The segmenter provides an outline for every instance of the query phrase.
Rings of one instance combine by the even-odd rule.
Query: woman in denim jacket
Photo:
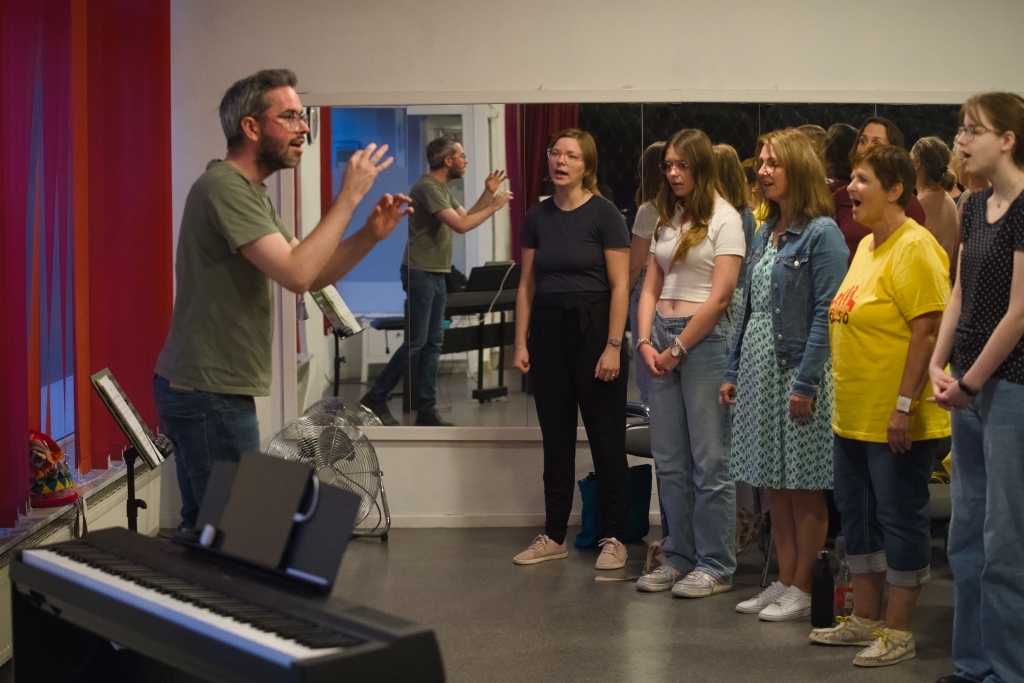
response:
[[[829,521],[823,490],[833,488],[831,419],[833,388],[830,367],[828,308],[846,272],[848,251],[838,226],[830,216],[833,204],[823,181],[824,171],[808,137],[793,128],[768,134],[758,160],[758,177],[771,211],[767,220],[752,242],[741,318],[733,342],[730,365],[720,392],[720,403],[735,406],[730,471],[733,478],[765,489],[780,569],[778,580],[758,595],[736,605],[740,613],[758,613],[764,621],[782,621],[809,616],[812,573],[817,553],[823,547]]]

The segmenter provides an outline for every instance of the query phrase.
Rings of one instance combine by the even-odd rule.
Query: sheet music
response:
[[[137,444],[142,446],[145,452],[140,454],[153,468],[163,460],[162,454],[157,450],[145,428],[139,420],[135,413],[109,375],[98,378],[97,384],[103,391],[122,420],[122,424],[126,425],[137,440]]]
[[[334,329],[346,336],[351,336],[361,331],[362,327],[343,300],[334,285],[330,285],[317,292],[311,292],[314,300],[321,309]]]

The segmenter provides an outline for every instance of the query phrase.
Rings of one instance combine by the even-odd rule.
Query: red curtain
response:
[[[172,296],[170,138],[170,0],[42,0],[0,3],[0,66],[4,85],[0,92],[0,179],[4,200],[0,216],[5,249],[0,252],[0,274],[4,287],[0,313],[0,527],[13,527],[28,498],[28,430],[74,430],[77,465],[82,473],[105,463],[125,442],[90,387],[88,376],[108,365],[148,423],[156,424],[150,382],[156,357],[169,325]]]
[[[144,420],[153,427],[158,421],[152,394],[153,369],[169,328],[173,297],[171,156],[170,43],[170,0],[90,0],[87,11],[88,67],[88,309],[77,312],[88,319],[88,358],[79,358],[78,375],[79,387],[84,387],[90,375],[108,366]],[[89,388],[89,418],[80,413],[80,424],[89,421],[89,442],[79,449],[79,468],[106,467],[106,455],[118,456],[127,442],[93,390]]]
[[[552,135],[563,129],[579,127],[579,104],[528,104],[523,105],[508,105],[506,111],[506,156],[510,159],[509,150],[516,150],[515,159],[521,168],[522,188],[517,188],[512,182],[512,192],[521,201],[513,202],[521,208],[512,210],[511,237],[513,257],[517,262],[521,261],[521,242],[522,218],[527,210],[539,201],[548,172],[546,152]]]

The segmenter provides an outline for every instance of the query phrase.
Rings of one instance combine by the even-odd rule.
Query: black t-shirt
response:
[[[1013,269],[1014,252],[1024,251],[1024,192],[1016,198],[1002,217],[994,223],[988,223],[986,216],[986,207],[993,190],[972,193],[964,208],[961,231],[961,262],[959,274],[962,294],[962,305],[957,327],[952,357],[953,364],[962,372],[966,372],[977,359],[992,333],[1008,310]],[[995,372],[993,377],[1024,385],[1024,340],[1021,340]]]
[[[605,249],[628,248],[630,244],[629,234],[623,217],[612,203],[601,197],[595,195],[573,211],[563,211],[556,206],[552,197],[540,202],[527,212],[521,237],[521,246],[525,249],[534,249],[534,275],[537,294],[580,292],[601,292],[610,290],[604,253]]]

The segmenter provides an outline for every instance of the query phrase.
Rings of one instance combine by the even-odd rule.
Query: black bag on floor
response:
[[[627,504],[626,538],[618,539],[623,542],[639,542],[649,533],[649,517],[652,489],[652,466],[647,464],[633,466],[629,468],[629,496]],[[604,516],[598,501],[596,473],[591,473],[585,478],[578,481],[582,502],[581,532],[575,537],[574,546],[580,548],[596,546],[600,540],[607,537]]]

